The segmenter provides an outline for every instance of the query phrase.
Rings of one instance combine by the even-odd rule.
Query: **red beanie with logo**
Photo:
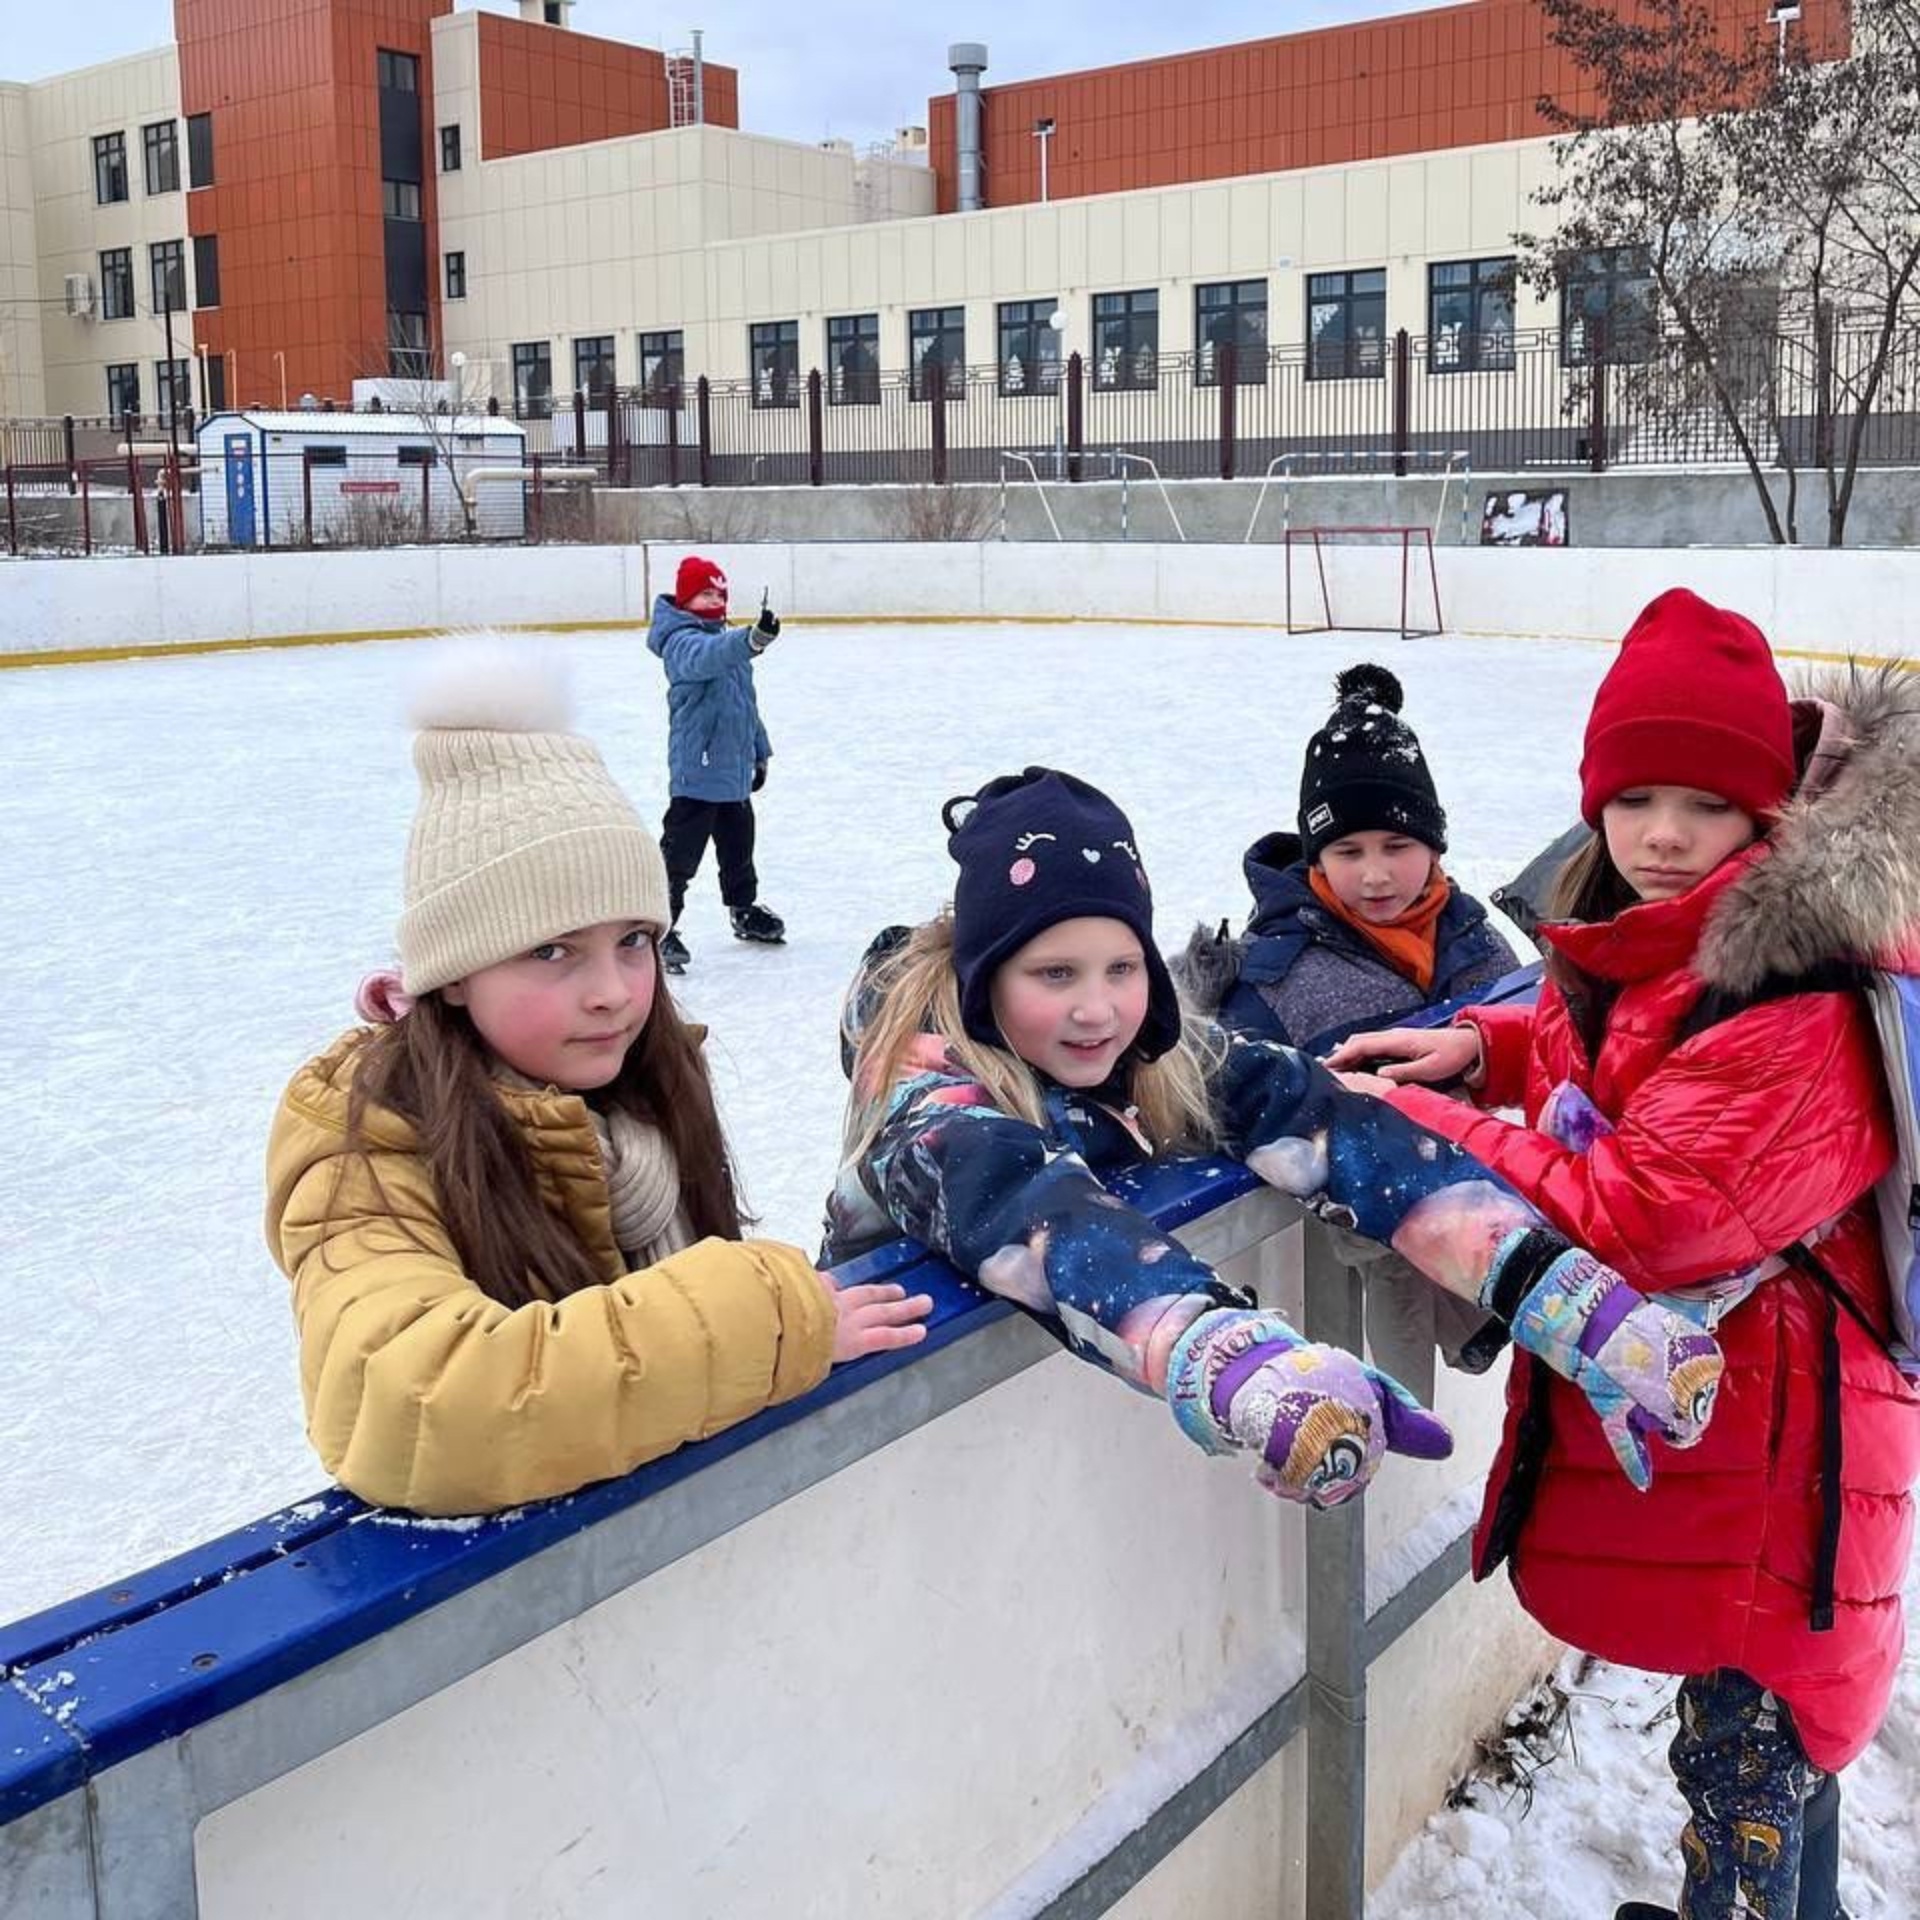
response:
[[[1658,596],[1637,616],[1595,697],[1585,736],[1581,774],[1583,819],[1597,831],[1605,804],[1630,788],[1658,785],[1682,786],[1718,795],[1753,817],[1776,812],[1796,782],[1789,700],[1765,637],[1752,621],[1677,587]]]
[[[674,600],[684,610],[697,595],[711,587],[717,587],[723,598],[727,595],[726,575],[714,561],[695,555],[688,555],[682,559],[677,570]]]

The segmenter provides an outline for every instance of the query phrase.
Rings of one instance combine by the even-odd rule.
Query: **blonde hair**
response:
[[[855,1048],[845,1142],[846,1158],[863,1159],[872,1149],[887,1118],[887,1096],[917,1036],[937,1035],[959,1071],[980,1083],[995,1108],[1041,1129],[1047,1124],[1040,1076],[1009,1047],[981,1042],[966,1032],[961,1015],[958,978],[953,963],[953,920],[948,910],[914,929],[908,939],[884,957],[854,993],[874,1006],[863,1029],[847,1033]],[[1210,1152],[1219,1142],[1206,1082],[1223,1053],[1217,1028],[1195,1018],[1183,1004],[1181,1038],[1174,1048],[1154,1061],[1133,1061],[1126,1088],[1141,1130],[1155,1152]]]

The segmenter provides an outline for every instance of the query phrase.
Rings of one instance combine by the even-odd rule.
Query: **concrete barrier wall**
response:
[[[0,659],[414,632],[478,625],[541,627],[644,625],[655,588],[669,583],[682,547],[564,546],[0,561]],[[1084,619],[1283,624],[1287,556],[1266,547],[981,543],[706,545],[731,574],[736,610],[748,612],[764,589],[784,616],[815,619]],[[1446,625],[1451,631],[1613,641],[1650,596],[1669,585],[1685,584],[1753,616],[1782,650],[1920,655],[1920,552],[1787,549],[1504,550],[1444,548],[1435,555]],[[1324,556],[1334,625],[1353,626],[1397,619],[1398,546],[1328,545]],[[1320,618],[1310,550],[1292,553],[1296,617]],[[1410,610],[1426,625],[1425,554],[1415,549]]]
[[[1478,544],[1481,507],[1489,491],[1565,489],[1573,540],[1581,548],[1762,544],[1769,536],[1755,488],[1739,470],[1490,473],[1440,479],[1416,472],[1403,479],[1302,476],[1285,489],[1276,475],[1262,500],[1260,479],[1170,481],[1164,494],[1137,468],[1126,487],[1103,477],[1073,485],[1047,480],[1043,500],[1030,483],[964,484],[938,495],[925,485],[605,489],[594,496],[596,524],[608,542],[898,540],[924,531],[928,511],[953,516],[939,531],[971,538],[998,536],[1003,508],[1008,539],[1052,542],[1055,524],[1067,540],[1152,541],[1177,538],[1170,510],[1188,541],[1231,544],[1279,541],[1289,508],[1293,525],[1414,523],[1433,527],[1439,542]],[[1856,550],[1920,542],[1920,470],[1872,468],[1859,474],[1846,532]],[[1799,538],[1811,547],[1827,538],[1823,488],[1802,480]],[[1776,507],[1785,520],[1785,486],[1775,477]],[[1089,455],[1088,474],[1105,474],[1105,463]]]

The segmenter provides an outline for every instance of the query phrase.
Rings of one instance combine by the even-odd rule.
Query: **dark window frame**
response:
[[[1157,287],[1096,293],[1090,300],[1093,388],[1102,392],[1155,390],[1158,385],[1159,359],[1159,295]],[[1139,338],[1143,322],[1150,339]],[[1103,310],[1103,303],[1118,303]]]
[[[1516,257],[1510,255],[1431,263],[1428,268],[1427,363],[1429,373],[1445,374],[1515,370],[1517,364],[1515,326]],[[1442,320],[1442,306],[1464,301],[1470,320],[1455,333],[1449,332],[1457,323]],[[1504,304],[1504,324],[1488,321],[1487,304]],[[1464,276],[1442,283],[1441,275]]]
[[[827,316],[825,323],[828,404],[838,406],[880,405],[880,348],[879,313],[872,312]]]
[[[1306,380],[1315,382],[1385,378],[1387,357],[1386,311],[1387,271],[1385,267],[1312,273],[1306,276]],[[1339,316],[1339,331],[1330,338],[1315,317],[1322,312]]]
[[[136,310],[131,247],[103,249],[98,256],[100,275],[100,313],[103,321],[135,318]]]
[[[680,329],[658,329],[639,333],[637,345],[640,391],[649,402],[676,401],[684,385],[684,331]]]
[[[145,124],[141,127],[145,189],[148,197],[181,191],[181,176],[178,122],[169,118],[158,122]],[[156,173],[163,176],[157,184]]]
[[[799,407],[802,384],[798,372],[798,319],[752,323],[749,327],[749,363],[750,406],[755,409],[779,409]]]
[[[429,316],[424,312],[389,309],[386,315],[389,377],[404,379],[426,379],[432,376],[432,357]]]
[[[576,337],[573,342],[573,391],[585,395],[590,404],[602,401],[607,393],[617,390],[617,352],[616,335]]]
[[[221,300],[218,236],[210,234],[192,236],[193,258],[193,295],[196,308],[203,310],[220,308]]]
[[[211,112],[187,116],[188,181],[191,189],[201,189],[215,185],[214,139]]]
[[[1560,269],[1561,364],[1570,368],[1593,363],[1587,339],[1596,319],[1604,326],[1604,360],[1611,365],[1637,364],[1650,358],[1657,331],[1657,294],[1646,249],[1629,246],[1589,251],[1563,259]]]
[[[419,57],[413,54],[380,47],[377,51],[376,70],[377,84],[380,90],[414,94],[419,92]]]
[[[423,198],[420,183],[400,180],[382,180],[383,215],[386,219],[415,223],[423,219]]]
[[[1052,397],[1059,393],[1064,359],[1064,329],[1057,331],[1051,325],[1052,314],[1061,310],[1058,297],[997,302],[995,320],[998,391],[1005,397]],[[1020,370],[1016,385],[1008,369],[1017,364]]]
[[[348,449],[344,443],[310,444],[303,449],[303,457],[307,467],[346,467],[348,463]]]
[[[523,418],[549,417],[553,410],[553,386],[551,342],[543,341],[513,343],[510,348],[510,363],[516,414]],[[536,392],[533,375],[544,371],[544,392]]]
[[[125,131],[121,130],[92,136],[95,201],[96,205],[122,204],[131,199],[131,185],[127,162]]]
[[[1268,363],[1269,290],[1266,278],[1197,284],[1194,291],[1194,384],[1202,388],[1219,384],[1218,352],[1228,344],[1235,348],[1235,387],[1266,384]]]
[[[181,314],[189,311],[184,240],[149,242],[149,278],[153,317],[159,317],[168,312]]]
[[[177,358],[171,362],[172,374],[168,374],[169,363],[165,359],[154,361],[156,412],[161,419],[169,417],[169,386],[173,395],[172,412],[182,415],[190,414],[194,408],[193,385],[193,359]]]
[[[436,448],[429,444],[402,444],[396,447],[396,462],[401,467],[432,468],[438,465]]]
[[[440,171],[444,174],[460,171],[463,165],[461,125],[456,122],[443,125],[439,128]]]
[[[965,400],[967,389],[965,353],[965,306],[950,305],[908,310],[908,335],[909,399],[918,404],[928,400],[925,365],[932,360],[944,367],[943,394],[948,401]],[[936,350],[940,342],[951,340],[956,349],[951,356]]]
[[[464,300],[467,296],[466,253],[464,249],[445,252],[443,263],[443,297],[448,300]]]
[[[114,422],[122,421],[130,414],[136,418],[142,418],[140,375],[139,362],[126,363],[110,363],[104,369],[107,386],[107,417]]]

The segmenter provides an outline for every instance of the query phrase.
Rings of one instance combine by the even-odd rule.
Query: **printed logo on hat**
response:
[[[1323,803],[1314,808],[1307,817],[1306,825],[1310,833],[1316,833],[1324,830],[1332,825],[1334,816],[1330,805]]]

